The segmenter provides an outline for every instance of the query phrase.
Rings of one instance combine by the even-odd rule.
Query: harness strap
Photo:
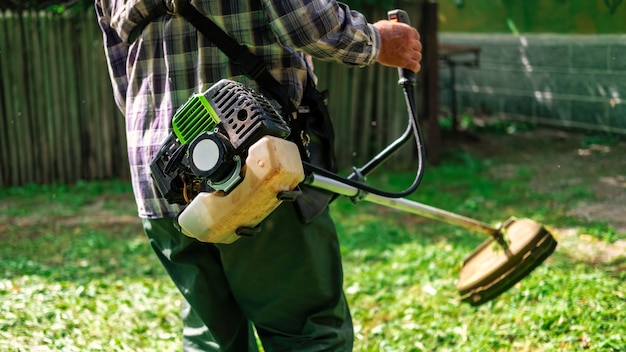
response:
[[[202,34],[213,42],[231,61],[239,66],[244,74],[255,81],[275,99],[278,101],[288,114],[295,113],[297,109],[289,97],[284,86],[279,83],[268,71],[264,61],[260,58],[252,53],[247,46],[240,44],[213,21],[201,13],[187,0],[180,0],[177,9],[179,15],[186,19],[190,23]],[[164,3],[162,2],[157,6],[130,32],[128,41],[132,42],[137,39],[143,30],[149,23],[155,19],[165,15],[171,13]]]
[[[225,32],[211,20],[198,11],[189,1],[183,1],[179,9],[179,14],[186,19],[201,33],[206,37],[211,39],[216,46],[229,57],[231,61],[239,65],[244,73],[255,81],[281,103],[281,105],[289,113],[295,112],[296,108],[289,98],[284,86],[279,83],[269,72],[263,60],[249,51],[248,47],[239,43]]]

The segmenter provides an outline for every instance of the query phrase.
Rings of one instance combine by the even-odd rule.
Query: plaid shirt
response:
[[[165,1],[168,8],[175,12],[174,0],[95,0],[98,22],[103,33],[105,50],[116,103],[126,117],[127,144],[133,187],[140,217],[150,218],[175,217],[181,210],[179,206],[169,204],[159,194],[152,182],[150,174],[150,163],[171,130],[171,119],[177,108],[183,104],[191,94],[203,92],[221,78],[229,78],[256,87],[255,83],[242,76],[238,68],[230,63],[227,57],[206,38],[198,34],[194,27],[178,16],[169,14],[153,20],[145,27],[137,40],[128,44],[129,33],[161,2]],[[227,0],[190,0],[194,6],[257,55],[263,58],[273,76],[288,88],[288,94],[297,106],[301,98],[308,71],[311,67],[310,55],[322,60],[334,60],[345,64],[357,66],[369,65],[376,60],[380,43],[378,33],[361,14],[351,11],[346,5],[330,0],[299,0],[285,1],[263,0],[232,1]]]

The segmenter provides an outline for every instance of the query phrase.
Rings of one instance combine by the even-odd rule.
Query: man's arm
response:
[[[407,68],[417,72],[420,68],[421,46],[418,32],[408,25],[385,20],[372,24],[368,23],[364,15],[356,11],[351,11],[347,5],[331,0],[292,0],[288,1],[262,0],[273,30],[282,45],[299,49],[319,59],[334,59],[346,64],[363,66],[378,62],[386,66]]]
[[[324,60],[334,59],[346,64],[362,66],[371,64],[376,60],[380,46],[378,32],[366,19],[362,14],[350,10],[347,5],[333,1],[325,0],[292,0],[288,1],[262,0],[263,5],[273,31],[282,45],[304,51],[314,57]]]

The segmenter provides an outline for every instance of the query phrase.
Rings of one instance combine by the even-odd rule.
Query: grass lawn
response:
[[[355,351],[624,351],[626,346],[626,238],[626,144],[598,140],[571,133],[539,130],[508,135],[480,135],[480,141],[451,144],[441,166],[429,166],[420,188],[409,198],[493,224],[514,216],[536,219],[552,230],[559,243],[555,253],[531,275],[493,301],[477,308],[459,302],[456,284],[462,261],[485,239],[485,235],[367,203],[353,204],[349,199],[338,199],[331,208],[340,232],[345,269],[345,288],[352,310],[356,332]],[[128,182],[104,181],[65,186],[30,186],[0,190],[0,300],[0,351],[180,351],[179,309],[182,300],[144,239]],[[372,176],[372,181],[391,189],[410,184],[413,174],[387,172]]]

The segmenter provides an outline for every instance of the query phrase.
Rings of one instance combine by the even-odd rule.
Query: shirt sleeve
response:
[[[380,37],[376,28],[368,22],[364,15],[356,11],[352,11],[347,5],[333,0],[292,0],[286,1],[262,0],[272,29],[281,45],[293,47],[321,60],[335,60],[350,65],[366,66],[376,61],[380,47]]]
[[[117,106],[125,114],[126,94],[128,86],[127,69],[126,65],[129,49],[129,45],[121,39],[115,31],[110,27],[110,18],[105,12],[99,1],[95,1],[95,6],[98,22],[103,34],[104,48],[107,61],[108,69],[113,89],[114,96]]]

